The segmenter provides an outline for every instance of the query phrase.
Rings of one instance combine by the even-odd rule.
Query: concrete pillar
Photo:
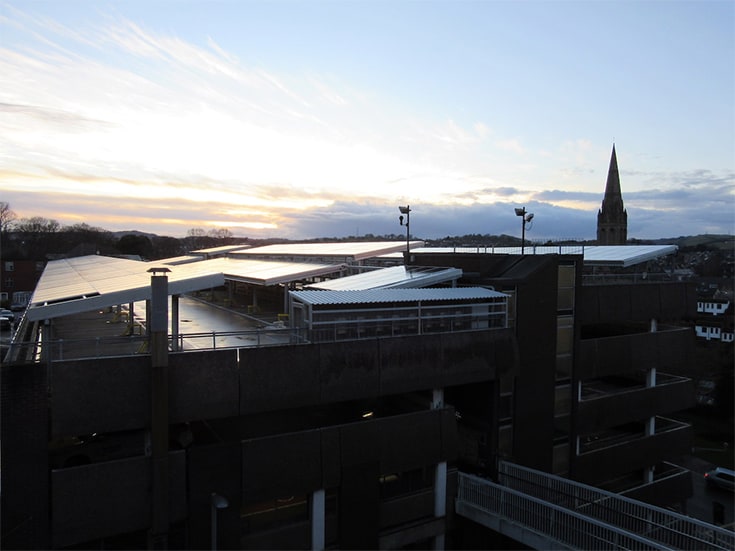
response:
[[[134,326],[134,315],[135,311],[134,308],[134,304],[135,303],[131,302],[128,305],[128,313],[129,311],[128,320],[127,333],[131,335],[133,334]]]
[[[439,409],[444,407],[444,403],[443,399],[444,395],[443,388],[433,389],[432,394],[432,400],[431,409]]]
[[[446,515],[446,498],[447,494],[446,490],[447,486],[447,462],[439,462],[435,468],[434,493],[434,513],[435,517],[442,517]]]
[[[320,551],[325,549],[325,489],[320,489],[313,492],[310,505],[311,511],[311,548],[315,551]]]
[[[645,433],[645,436],[652,436],[655,434],[656,426],[655,416],[651,416],[646,420],[644,429]],[[648,370],[646,374],[646,387],[651,388],[656,386],[656,368],[654,367]],[[651,483],[654,479],[654,468],[651,466],[644,469],[644,483]],[[652,320],[652,331],[655,331],[654,326],[655,320]]]
[[[171,324],[172,346],[172,351],[178,351],[179,349],[179,303],[180,295],[171,295]]]
[[[648,370],[646,374],[646,385],[648,388],[655,387],[656,385],[656,368],[654,367]]]
[[[656,368],[650,368],[646,374],[646,387],[651,388],[656,386]],[[655,434],[655,416],[651,416],[646,423],[645,432],[646,436],[651,436]]]
[[[434,513],[435,517],[440,518],[446,517],[447,481],[447,462],[439,462],[435,468],[434,493]],[[445,534],[442,533],[434,537],[433,549],[438,550],[443,550],[445,543]]]
[[[167,326],[168,316],[168,268],[151,268],[151,299],[148,303],[148,311],[147,326],[150,337],[151,370],[150,375],[151,397],[151,492],[152,496],[151,513],[151,522],[148,545],[150,549],[166,549],[168,545],[169,517],[169,482],[168,451],[169,429],[168,360]]]
[[[41,351],[41,360],[45,362],[50,361],[53,357],[51,347],[51,321],[47,318],[41,326],[41,340],[42,344]],[[58,353],[59,359],[63,359],[63,351],[60,344]]]
[[[447,481],[447,462],[440,462],[435,466],[434,487],[434,516],[440,518],[446,517]],[[439,409],[444,407],[444,388],[432,389],[432,396],[431,409]],[[434,538],[433,545],[433,549],[438,550],[443,550],[445,545],[445,536],[442,532]]]

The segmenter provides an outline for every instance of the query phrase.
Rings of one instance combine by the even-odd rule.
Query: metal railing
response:
[[[116,356],[125,356],[149,353],[149,337],[144,335],[131,335],[69,339],[40,340],[24,342],[12,342],[7,358],[17,358],[21,350],[35,350],[35,361],[56,361],[72,359],[94,358]],[[174,338],[169,334],[169,351],[215,350],[302,344],[306,343],[298,331],[290,328],[264,328],[242,331],[191,333],[179,334]]]
[[[460,472],[458,478],[457,513],[463,515],[463,507],[470,507],[489,515],[487,520],[502,518],[526,530],[530,530],[549,542],[553,542],[571,549],[583,549],[587,550],[600,549],[608,550],[615,549],[658,550],[667,548],[659,543],[616,527],[578,512],[473,475]]]
[[[657,542],[659,546],[677,549],[735,549],[735,533],[699,520],[564,478],[507,462],[501,461],[499,465],[499,482],[505,487],[572,510],[614,526],[621,530],[637,534]]]

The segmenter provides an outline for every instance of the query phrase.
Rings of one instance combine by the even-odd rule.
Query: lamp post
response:
[[[400,206],[398,207],[401,214],[399,217],[399,221],[400,225],[404,226],[404,214],[405,216],[406,238],[406,251],[405,264],[408,265],[410,247],[409,249],[409,242],[410,232],[409,228],[410,222],[410,214],[411,210],[409,205],[404,206]]]
[[[525,206],[521,208],[515,208],[515,214],[522,218],[522,237],[521,254],[524,255],[525,240],[525,236],[526,224],[532,220],[535,214],[531,213],[527,213]]]
[[[211,510],[211,550],[217,550],[217,516],[218,510],[229,508],[229,502],[225,497],[216,493],[212,493],[210,498]]]

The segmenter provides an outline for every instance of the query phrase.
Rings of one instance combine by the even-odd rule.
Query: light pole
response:
[[[410,214],[411,210],[409,205],[404,206],[400,206],[398,207],[401,214],[399,217],[399,221],[400,225],[404,225],[404,214],[405,216],[406,238],[406,253],[405,264],[408,265],[410,247],[409,249],[409,242],[410,232],[409,228],[410,222]]]
[[[525,240],[525,236],[526,224],[532,220],[535,214],[531,213],[527,213],[525,206],[521,208],[515,208],[515,214],[522,218],[522,239],[521,254],[524,255]]]
[[[217,514],[218,510],[227,508],[229,504],[228,500],[223,496],[216,493],[212,493],[210,498],[211,510],[211,550],[217,550]]]

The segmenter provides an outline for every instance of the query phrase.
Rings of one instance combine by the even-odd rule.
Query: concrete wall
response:
[[[587,285],[580,287],[577,303],[577,315],[581,324],[607,322],[647,321],[654,318],[660,321],[677,320],[684,318],[693,318],[696,314],[696,292],[694,283],[651,283],[653,284]]]
[[[577,377],[582,380],[636,372],[646,369],[655,368],[663,372],[670,370],[677,371],[691,363],[694,344],[694,334],[690,328],[679,328],[643,333],[630,334],[619,336],[579,340]]]
[[[612,479],[621,475],[656,464],[669,458],[688,454],[691,450],[691,427],[681,427],[651,436],[637,438],[621,444],[600,449],[579,455],[575,459],[574,479],[581,482],[594,485],[603,481]]]
[[[649,388],[641,388],[613,393],[597,398],[578,401],[578,419],[577,428],[580,434],[585,434],[634,421],[639,421],[657,415],[663,415],[687,409],[695,405],[695,399],[693,382],[689,379]]]
[[[169,358],[170,413],[172,422],[219,418],[367,398],[489,380],[512,368],[516,360],[515,338],[510,330],[485,331],[284,347],[241,349],[239,365],[236,350],[211,351],[171,354]],[[137,356],[55,362],[51,365],[50,412],[52,437],[128,430],[147,427],[150,413],[149,362],[148,356]]]
[[[2,365],[0,403],[2,410],[0,417],[2,436],[2,466],[0,470],[2,522],[2,545],[3,549],[32,548],[42,549],[50,547],[49,530],[49,503],[48,422],[47,373],[45,367],[33,364],[21,365]]]

